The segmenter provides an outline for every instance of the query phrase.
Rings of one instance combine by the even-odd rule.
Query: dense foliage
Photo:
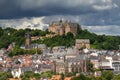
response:
[[[13,50],[9,53],[9,57],[10,56],[23,55],[27,54],[31,54],[32,55],[36,53],[38,54],[42,54],[42,51],[39,49],[34,49],[26,50],[22,49],[18,46],[15,46]]]
[[[9,72],[0,72],[0,80],[10,80],[8,79],[13,77],[11,73]]]
[[[120,74],[116,75],[114,75],[112,71],[106,70],[102,71],[102,72],[101,76],[96,77],[92,75],[85,75],[81,74],[76,76],[75,75],[74,73],[69,73],[65,75],[63,74],[62,73],[63,77],[63,78],[68,77],[75,76],[70,80],[120,80]],[[44,72],[40,74],[32,72],[33,71],[29,71],[25,72],[25,73],[21,75],[21,78],[24,80],[32,80],[30,79],[40,80],[42,78],[51,78],[53,74],[54,75],[55,74],[51,71]],[[9,78],[13,78],[12,74],[9,72],[0,72],[0,80],[8,80]]]
[[[101,35],[97,35],[86,30],[78,30],[78,34],[75,36],[71,33],[70,32],[65,35],[60,36],[60,35],[52,37],[53,38],[45,38],[41,40],[42,39],[38,40],[32,42],[35,43],[45,43],[48,47],[61,46],[67,46],[65,47],[73,46],[75,43],[75,39],[90,39],[91,48],[104,49],[110,50],[117,49],[118,49],[118,45],[120,44],[120,36],[111,36]],[[23,29],[17,30],[12,28],[8,28],[4,29],[0,28],[0,48],[7,48],[10,43],[15,42],[16,44],[16,45],[20,46],[25,44],[25,33],[29,30],[32,37],[33,36],[46,36],[44,35],[51,33],[47,31],[49,30],[43,31],[35,29],[37,30],[26,29],[24,31]]]
[[[21,29],[17,30],[13,28],[8,28],[4,29],[0,28],[0,48],[7,48],[10,43],[15,42],[16,44],[16,45],[20,46],[25,44],[25,35],[27,31],[30,31],[32,37],[33,36],[39,36],[37,35],[41,36],[45,36],[48,32],[46,29],[46,31],[38,30],[24,29],[26,30]]]
[[[120,36],[111,36],[101,35],[97,35],[94,33],[90,33],[89,31],[85,30],[80,30],[76,36],[72,36],[74,35],[71,33],[70,32],[65,35],[60,36],[60,35],[50,38],[46,38],[43,40],[38,40],[33,42],[41,43],[45,43],[45,44],[50,47],[59,46],[66,46],[67,47],[75,45],[75,39],[90,39],[91,48],[102,49],[110,50],[114,50],[118,49],[118,45],[120,44]]]
[[[43,78],[51,78],[53,74],[53,72],[51,71],[44,72],[40,74],[39,73],[35,73],[31,71],[28,71],[26,72],[22,75],[21,76],[22,79],[25,80],[31,80],[29,79],[33,78],[37,80],[40,80],[41,76]]]
[[[119,80],[120,79],[120,75],[114,75],[113,72],[108,70],[109,71],[104,70],[106,71],[102,71],[102,75],[98,77],[93,77],[95,76],[91,75],[86,76],[82,74],[78,76],[71,79],[72,80]]]

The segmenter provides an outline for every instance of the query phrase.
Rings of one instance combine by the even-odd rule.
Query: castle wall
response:
[[[74,25],[70,27],[70,32],[74,33],[72,34],[77,34],[77,24],[74,24]]]
[[[71,32],[70,25],[67,25],[65,28],[65,34],[68,34],[66,33]]]
[[[52,22],[52,24],[50,24],[49,29],[49,31],[53,32],[60,35],[67,34],[69,32],[74,33],[72,34],[77,34],[77,30],[78,24],[76,23],[66,22],[68,21],[65,22],[61,21],[59,22]]]

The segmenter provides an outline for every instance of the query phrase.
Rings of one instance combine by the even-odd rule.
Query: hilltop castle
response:
[[[52,32],[54,32],[56,34],[61,35],[65,34],[69,32],[73,33],[74,35],[77,34],[77,30],[79,26],[79,24],[78,23],[74,23],[66,21],[59,20],[61,21],[57,21],[50,23],[49,27],[49,31]]]

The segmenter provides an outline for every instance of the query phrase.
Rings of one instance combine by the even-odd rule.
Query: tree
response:
[[[53,74],[53,72],[52,71],[49,71],[41,73],[41,77],[46,77],[51,78]]]
[[[0,26],[0,38],[4,33],[4,32],[2,28]]]
[[[113,80],[120,80],[120,74],[119,74],[115,76],[114,76]]]
[[[89,73],[90,72],[92,72],[93,74],[94,70],[93,66],[92,61],[91,63],[89,59],[87,66],[88,66]]]
[[[69,39],[74,38],[74,37],[73,33],[69,32],[67,34],[67,38]]]
[[[82,74],[79,75],[81,76],[74,77],[70,80],[88,80],[87,76],[86,76]]]
[[[9,53],[9,56],[22,55],[25,53],[23,49],[22,49],[17,45],[16,45],[13,50]]]
[[[1,36],[0,39],[0,48],[7,48],[10,43],[11,43],[10,36],[9,36],[5,34]]]
[[[64,76],[69,77],[74,76],[74,75],[71,71],[70,73],[66,73],[66,75]]]
[[[95,80],[108,80],[103,77],[96,77]]]
[[[12,74],[9,72],[0,72],[0,80],[9,80],[9,78],[13,78]]]
[[[106,80],[110,80],[113,79],[114,75],[115,74],[111,71],[106,70],[102,72],[102,77],[106,79]]]
[[[22,76],[21,74],[21,78],[24,80],[30,80],[30,78],[34,78],[34,72],[30,71],[26,71]]]

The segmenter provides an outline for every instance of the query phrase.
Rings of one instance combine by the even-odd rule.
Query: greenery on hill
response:
[[[90,39],[91,48],[102,49],[113,50],[118,49],[118,45],[120,44],[120,36],[111,36],[101,35],[97,35],[94,33],[92,33],[86,30],[78,30],[78,34],[75,36],[74,37],[72,33],[70,33],[70,32],[65,35],[60,36],[60,35],[52,37],[53,38],[45,38],[42,40],[38,40],[31,42],[34,43],[44,43],[48,46],[50,47],[59,46],[65,46],[67,47],[75,45],[75,39]],[[16,45],[20,46],[25,44],[25,34],[28,30],[28,29],[22,30],[24,29],[17,30],[12,28],[8,28],[4,29],[0,28],[0,48],[7,48],[10,43],[15,42],[16,44]],[[30,33],[31,33],[31,36],[46,36],[44,35],[51,33],[47,31],[49,30],[44,31],[40,30],[33,30],[29,29]]]
[[[75,45],[75,39],[90,39],[91,48],[99,49],[114,50],[118,49],[118,45],[120,44],[120,36],[111,36],[101,35],[97,35],[94,33],[92,33],[87,30],[80,30],[76,36],[73,36],[72,32],[71,34],[70,32],[65,35],[60,36],[60,35],[50,38],[46,38],[43,40],[41,40],[33,41],[39,43],[44,43],[48,46],[50,47],[59,46],[64,46],[69,47]]]
[[[25,44],[25,35],[27,31],[30,31],[32,37],[33,36],[39,36],[37,35],[41,36],[45,36],[48,32],[46,29],[46,31],[38,30],[34,30],[28,29],[22,30],[24,29],[17,30],[13,28],[9,28],[3,29],[0,27],[0,48],[7,48],[10,43],[15,42],[16,44],[16,45],[20,46]]]
[[[26,50],[22,49],[18,46],[15,46],[13,50],[9,53],[9,56],[13,57],[11,56],[24,55],[28,54],[32,55],[36,53],[37,51],[37,54],[42,54],[42,51],[39,49],[34,49]]]

